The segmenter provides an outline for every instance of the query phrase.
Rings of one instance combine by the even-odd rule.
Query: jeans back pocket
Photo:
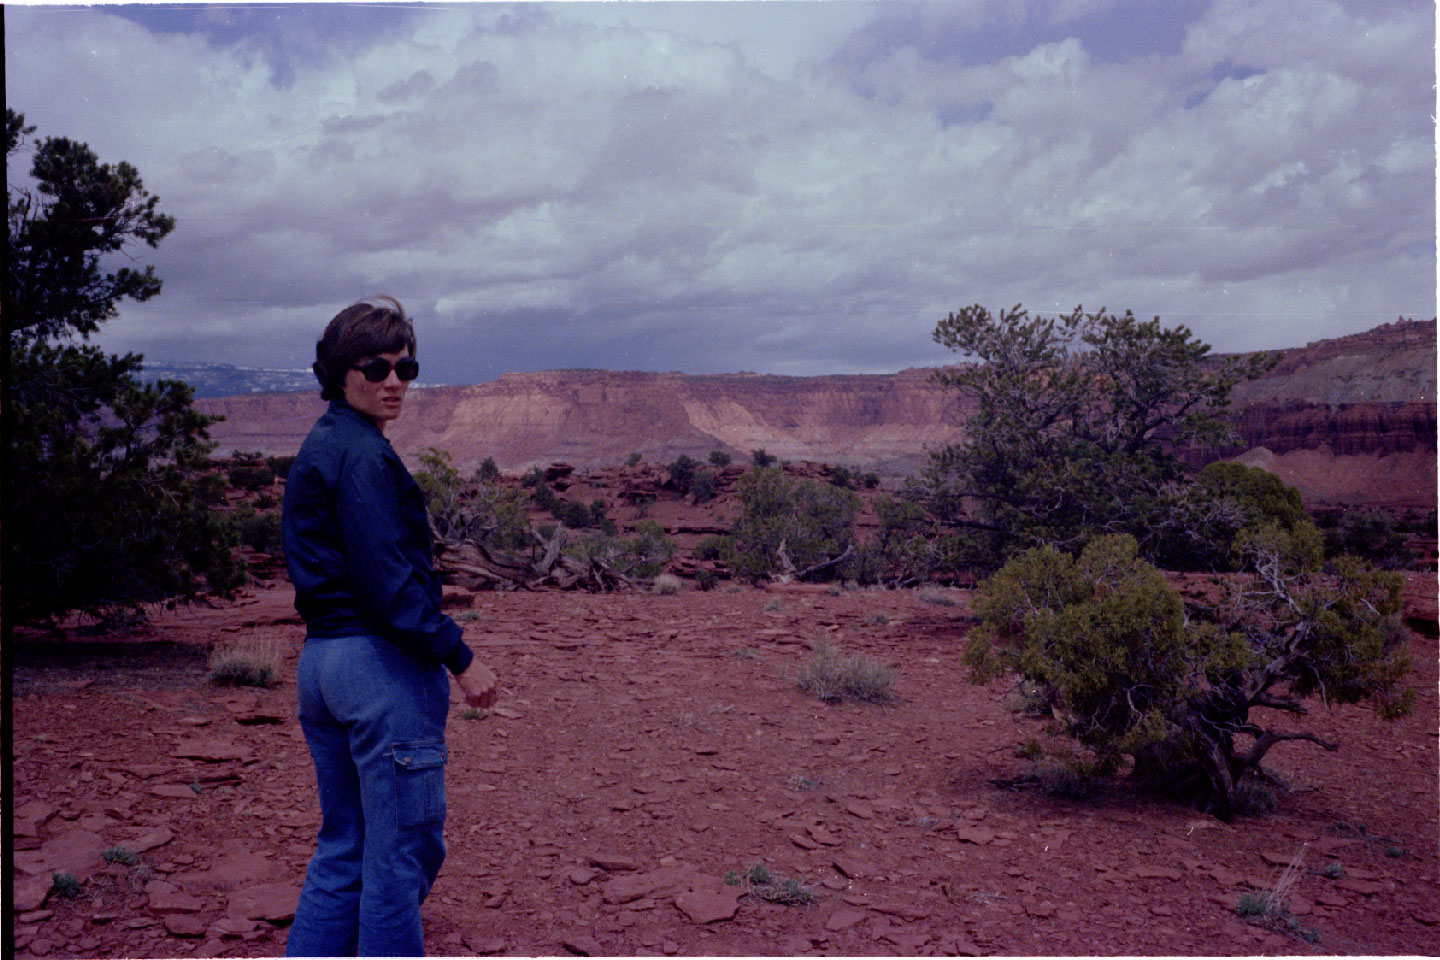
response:
[[[443,822],[446,816],[444,774],[448,751],[443,739],[393,743],[392,752],[396,766],[396,807],[398,824],[403,827]]]

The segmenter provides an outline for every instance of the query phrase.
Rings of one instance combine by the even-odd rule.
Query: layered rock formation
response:
[[[913,473],[927,461],[925,450],[961,440],[967,406],[956,393],[931,384],[928,369],[885,375],[842,375],[799,378],[749,374],[694,376],[681,374],[577,370],[511,374],[477,386],[412,389],[405,415],[388,429],[393,443],[409,459],[429,446],[447,450],[467,472],[488,456],[509,472],[562,460],[580,467],[615,465],[636,451],[648,462],[668,462],[683,453],[701,459],[716,448],[742,458],[758,447],[784,459],[823,461],[899,476]],[[1236,390],[1237,431],[1244,442],[1234,449],[1214,452],[1273,470],[1316,503],[1364,503],[1434,507],[1436,479],[1436,323],[1404,321],[1287,352],[1274,371]],[[253,395],[202,400],[196,406],[228,418],[211,430],[222,454],[235,449],[293,454],[323,406],[314,393]]]

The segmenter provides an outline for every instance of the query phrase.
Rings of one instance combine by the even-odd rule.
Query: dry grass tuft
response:
[[[894,675],[890,668],[878,662],[859,657],[844,657],[829,643],[820,640],[812,647],[814,653],[811,664],[796,677],[800,688],[828,702],[851,700],[872,703],[887,703],[894,699],[891,691]]]
[[[209,661],[210,679],[221,686],[246,686],[271,687],[279,681],[281,665],[278,645],[274,641],[249,638],[223,646],[218,646],[212,651]]]

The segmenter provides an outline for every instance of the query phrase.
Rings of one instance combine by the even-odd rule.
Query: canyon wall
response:
[[[914,369],[893,374],[786,377],[751,374],[712,375],[574,370],[511,374],[474,386],[411,389],[405,413],[386,433],[407,461],[429,446],[447,450],[467,473],[488,456],[509,472],[561,461],[583,468],[618,464],[634,451],[650,462],[668,462],[683,453],[702,460],[715,448],[745,459],[757,447],[784,459],[822,461],[898,476],[914,473],[927,461],[925,450],[961,440],[968,402],[929,381],[930,370]],[[1237,388],[1234,409],[1240,446],[1215,453],[1274,471],[1314,503],[1349,503],[1434,508],[1436,485],[1436,323],[1406,321],[1284,352],[1281,362],[1267,375]],[[227,417],[210,431],[222,454],[236,449],[278,454],[294,453],[323,407],[316,392],[248,395],[197,401],[197,408]]]

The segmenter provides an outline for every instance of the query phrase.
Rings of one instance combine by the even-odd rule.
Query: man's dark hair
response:
[[[330,321],[316,347],[316,361],[312,368],[322,388],[321,398],[328,401],[343,399],[346,373],[358,359],[408,349],[411,357],[416,356],[416,340],[412,324],[400,303],[391,296],[379,296],[353,304],[341,311]]]

